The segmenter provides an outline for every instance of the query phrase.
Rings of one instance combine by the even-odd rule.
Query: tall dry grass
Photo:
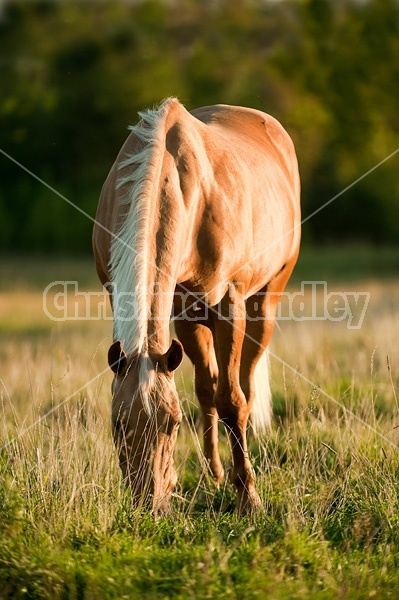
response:
[[[144,515],[132,514],[121,479],[112,440],[110,425],[110,374],[105,359],[111,339],[111,323],[98,321],[53,324],[42,315],[40,290],[5,291],[0,297],[1,364],[0,387],[0,451],[1,511],[0,576],[6,595],[23,596],[25,587],[32,597],[70,597],[79,597],[76,572],[82,570],[87,597],[111,597],[116,584],[95,578],[92,553],[81,562],[84,548],[120,553],[126,570],[129,556],[153,556],[152,577],[148,564],[138,579],[122,585],[121,591],[145,588],[163,568],[157,562],[168,538],[170,552],[187,552],[187,565],[198,565],[192,580],[186,575],[167,589],[151,588],[155,597],[176,597],[186,589],[189,598],[219,592],[228,596],[236,562],[245,570],[248,598],[259,584],[264,594],[271,585],[277,598],[294,589],[299,598],[323,590],[333,594],[342,589],[349,572],[354,578],[353,589],[374,583],[388,590],[394,573],[390,556],[398,555],[398,481],[399,413],[397,385],[399,378],[399,282],[364,281],[353,286],[335,284],[335,289],[370,292],[370,302],[361,329],[347,329],[347,323],[281,321],[275,332],[271,348],[274,419],[271,435],[257,437],[250,433],[250,450],[266,514],[242,525],[232,514],[235,493],[227,482],[216,490],[210,479],[201,449],[199,413],[193,392],[193,373],[188,361],[176,376],[184,414],[175,455],[179,481],[174,497],[175,520],[155,530]],[[221,428],[221,454],[228,472],[231,454]],[[25,552],[36,557],[20,567],[16,557]],[[256,574],[250,575],[242,550],[246,548]],[[32,589],[23,577],[23,570],[38,584]],[[112,580],[120,567],[115,563],[109,566]],[[386,569],[376,577],[373,562]],[[101,573],[107,563],[95,563]]]

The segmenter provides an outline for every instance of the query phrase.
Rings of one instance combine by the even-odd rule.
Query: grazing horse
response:
[[[92,239],[98,276],[110,292],[114,321],[114,340],[107,357],[114,374],[112,412],[113,433],[124,478],[129,483],[134,501],[149,501],[154,512],[168,510],[171,493],[177,481],[172,457],[182,413],[172,373],[180,365],[184,350],[195,366],[195,387],[203,418],[204,453],[215,481],[220,482],[224,474],[218,451],[218,420],[222,421],[228,432],[233,460],[231,479],[237,489],[237,509],[244,513],[261,507],[248,454],[246,432],[249,414],[253,408],[254,425],[260,430],[270,426],[271,401],[266,350],[273,330],[277,304],[297,260],[300,238],[300,185],[295,151],[290,137],[275,119],[259,110],[223,105],[208,106],[188,112],[176,98],[169,98],[154,110],[139,113],[140,119],[126,140],[103,186]],[[169,326],[172,315],[178,340],[169,341]]]

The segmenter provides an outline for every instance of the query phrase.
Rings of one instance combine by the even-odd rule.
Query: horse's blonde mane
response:
[[[160,157],[163,150],[164,134],[164,123],[172,98],[168,98],[157,108],[139,113],[140,121],[137,125],[129,128],[140,141],[140,149],[120,163],[118,168],[123,169],[130,166],[134,167],[131,172],[118,180],[117,188],[130,184],[130,190],[121,201],[128,208],[123,224],[112,241],[110,263],[111,282],[113,286],[114,320],[114,338],[120,340],[128,354],[137,354],[143,356],[140,368],[140,387],[143,392],[151,387],[151,365],[147,355],[147,326],[149,314],[148,295],[148,270],[149,226],[154,205],[154,187],[160,167]],[[149,410],[148,399],[146,403]]]

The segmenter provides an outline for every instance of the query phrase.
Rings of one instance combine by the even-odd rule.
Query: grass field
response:
[[[111,321],[52,322],[43,312],[42,291],[52,280],[78,280],[84,290],[99,289],[90,261],[7,260],[1,266],[0,317],[0,598],[151,598],[328,599],[399,598],[399,251],[359,248],[304,252],[290,289],[298,292],[301,280],[327,280],[329,291],[369,292],[370,298],[361,328],[348,328],[348,321],[281,321],[273,337],[271,358],[274,417],[272,434],[262,437],[250,436],[250,449],[265,512],[252,518],[238,518],[234,511],[234,491],[227,482],[217,490],[209,478],[200,448],[197,405],[193,393],[193,373],[187,361],[176,376],[184,414],[175,455],[179,481],[173,500],[174,516],[154,521],[150,515],[131,511],[121,480],[110,431],[110,375],[105,358],[111,339]],[[227,470],[231,456],[222,432],[222,457]],[[318,291],[317,304],[323,301]]]

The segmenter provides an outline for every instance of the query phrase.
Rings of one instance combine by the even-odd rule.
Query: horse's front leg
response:
[[[255,488],[253,471],[248,455],[246,432],[249,413],[249,407],[244,393],[240,385],[240,365],[242,348],[244,339],[246,318],[244,298],[238,289],[234,285],[230,285],[229,290],[218,307],[218,314],[212,317],[212,323],[219,373],[215,397],[215,403],[218,413],[228,432],[232,451],[233,463],[231,478],[237,489],[237,508],[240,513],[250,512],[258,509],[262,506]]]
[[[218,484],[224,479],[224,473],[218,450],[218,414],[214,402],[214,394],[217,380],[218,372],[213,343],[212,334],[209,328],[199,323],[180,320],[175,320],[175,327],[176,333],[183,345],[186,353],[194,365],[195,371],[195,388],[202,412],[203,426],[204,453],[214,480]]]

